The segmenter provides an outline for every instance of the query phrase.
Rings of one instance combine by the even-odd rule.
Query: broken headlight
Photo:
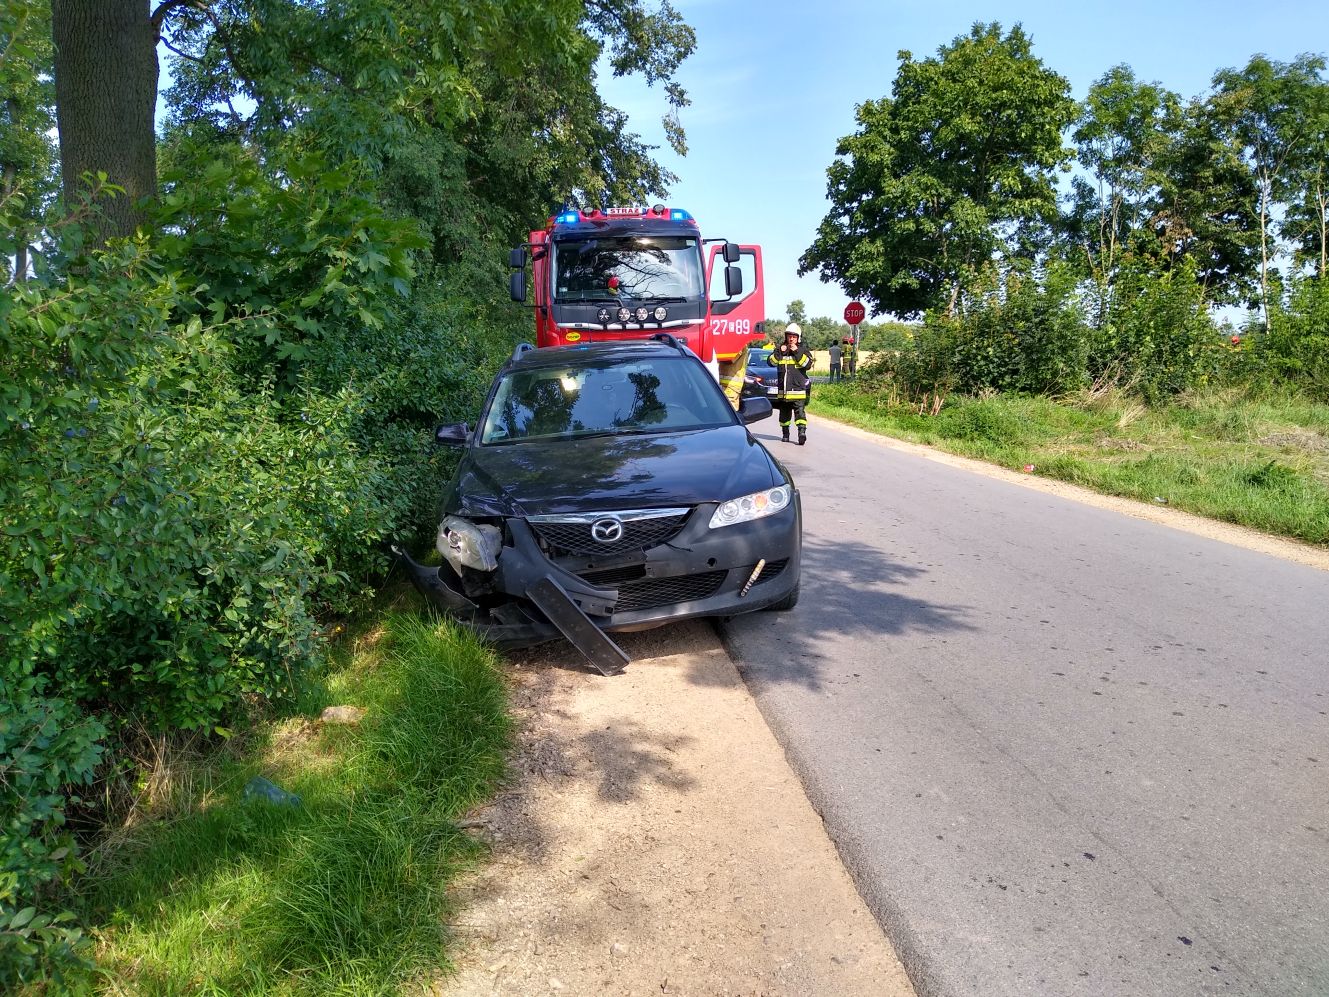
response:
[[[494,571],[497,566],[497,557],[502,545],[502,533],[496,525],[476,524],[456,516],[447,516],[440,525],[437,541],[437,549],[459,574],[462,566],[482,571]]]
[[[711,529],[754,520],[780,512],[790,503],[792,488],[787,485],[783,485],[747,495],[721,503],[713,515],[709,525]]]

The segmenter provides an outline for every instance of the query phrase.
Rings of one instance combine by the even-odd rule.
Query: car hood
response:
[[[470,517],[543,515],[642,508],[678,507],[721,501],[769,488],[787,479],[785,474],[743,425],[707,430],[632,436],[609,436],[559,441],[539,441],[468,449],[446,493],[443,511]]]

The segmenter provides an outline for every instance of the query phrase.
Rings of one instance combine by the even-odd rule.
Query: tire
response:
[[[789,594],[779,601],[768,607],[768,611],[781,612],[785,612],[794,609],[799,600],[801,583],[796,583],[795,586]]]

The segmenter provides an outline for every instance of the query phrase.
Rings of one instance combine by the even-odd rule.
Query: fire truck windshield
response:
[[[681,301],[700,299],[705,294],[698,237],[644,235],[557,240],[553,244],[554,302],[578,302],[620,300],[665,299]]]

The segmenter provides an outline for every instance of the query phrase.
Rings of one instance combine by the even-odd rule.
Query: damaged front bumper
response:
[[[587,585],[550,564],[551,571],[537,577],[534,572],[521,594],[539,613],[535,616],[518,601],[505,601],[485,609],[460,591],[460,578],[450,566],[432,567],[419,564],[403,549],[394,545],[392,550],[407,569],[416,588],[438,606],[469,627],[484,639],[504,649],[525,647],[565,637],[604,675],[620,673],[631,659],[580,607],[579,602],[594,606],[612,605],[616,592]]]
[[[782,512],[759,520],[715,529],[708,526],[715,505],[697,506],[680,531],[662,544],[612,555],[551,555],[541,546],[531,522],[518,517],[507,519],[502,544],[494,546],[492,563],[481,551],[468,563],[494,568],[479,573],[450,563],[438,568],[419,565],[400,547],[392,547],[419,590],[434,603],[500,648],[517,648],[565,637],[604,675],[620,673],[630,659],[607,634],[643,629],[693,617],[728,616],[764,609],[785,600],[798,585],[801,526],[798,495]],[[448,560],[458,561],[455,541]]]

